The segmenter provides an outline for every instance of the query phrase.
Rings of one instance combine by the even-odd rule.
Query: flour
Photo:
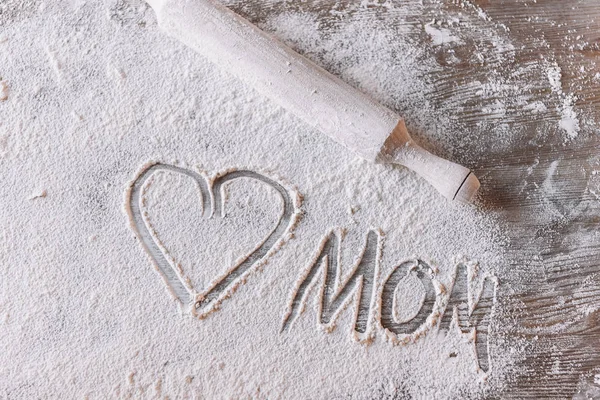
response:
[[[562,72],[560,67],[556,63],[548,68],[548,77],[552,90],[558,94],[562,99],[562,103],[558,109],[560,112],[561,118],[558,125],[566,132],[568,138],[572,139],[576,138],[579,132],[580,128],[578,116],[574,109],[575,97],[571,94],[565,94],[562,89]]]
[[[424,26],[425,31],[430,35],[433,45],[435,46],[453,42],[460,43],[460,39],[450,33],[450,30],[443,28],[436,27],[436,21],[432,21]]]
[[[10,2],[0,43],[0,71],[4,101],[0,103],[0,166],[2,170],[0,327],[4,361],[0,366],[0,392],[4,397],[109,398],[201,397],[212,398],[475,398],[501,392],[524,355],[523,344],[503,337],[507,316],[502,308],[502,283],[493,279],[497,271],[506,269],[504,226],[483,209],[449,203],[419,177],[404,168],[379,165],[361,160],[158,30],[153,11],[141,1],[63,2]],[[191,171],[211,183],[219,176],[243,170],[269,177],[293,194],[294,221],[283,228],[280,240],[223,291],[209,314],[199,313],[178,301],[176,291],[166,283],[134,230],[125,195],[142,167],[153,161]],[[450,116],[455,104],[436,105],[436,87],[422,75],[441,67],[414,38],[423,33],[423,25],[410,25],[402,16],[419,8],[418,2],[401,5],[361,2],[353,10],[338,10],[344,17],[330,30],[318,28],[316,15],[293,10],[267,18],[261,26],[407,118],[412,131],[445,154],[460,154],[464,141],[483,140],[469,134]],[[140,209],[157,247],[196,303],[266,241],[283,217],[285,200],[275,186],[245,175],[222,186],[223,217],[204,215],[208,198],[187,175],[162,171],[146,182]],[[317,264],[313,280],[302,286],[330,233],[338,269],[332,272],[331,292],[348,296],[321,321],[327,271]],[[518,85],[500,78],[484,88],[486,100],[499,96],[502,104],[486,112],[497,117],[514,106],[504,94]],[[443,27],[461,39],[475,22],[487,24],[481,13],[461,14],[461,22]],[[471,311],[483,310],[486,303],[490,311],[478,327],[479,339],[463,324]],[[398,27],[382,12],[361,12],[368,7],[397,11]],[[486,27],[498,43],[511,44],[502,29]],[[363,310],[358,292],[371,283],[370,300]],[[356,333],[362,309],[368,319],[364,335]],[[483,44],[478,50],[485,60],[499,55]],[[361,280],[344,287],[367,259]],[[422,317],[424,322],[411,331],[406,323]],[[294,319],[283,331],[284,319],[294,310]],[[444,52],[459,42],[453,41],[435,50]],[[527,112],[543,112],[541,105],[534,103]],[[377,243],[369,247],[369,234]]]
[[[580,130],[580,125],[578,116],[573,107],[575,99],[573,95],[569,95],[564,97],[561,113],[561,119],[559,125],[567,134],[570,139],[576,138]]]
[[[0,80],[0,101],[4,101],[8,99],[8,84],[5,82]]]

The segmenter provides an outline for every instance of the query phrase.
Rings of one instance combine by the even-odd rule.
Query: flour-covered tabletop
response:
[[[229,0],[224,4],[340,78],[404,117],[412,137],[429,151],[470,168],[480,179],[482,186],[474,205],[452,203],[407,168],[365,162],[159,29],[154,11],[142,0],[67,1],[7,0],[0,3],[0,344],[0,398],[280,398],[313,399],[600,398],[600,158],[599,103],[600,6],[597,1],[431,1]]]

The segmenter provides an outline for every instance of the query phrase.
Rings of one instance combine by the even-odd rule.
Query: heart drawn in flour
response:
[[[214,179],[208,179],[194,171],[171,165],[158,163],[144,167],[131,184],[127,195],[126,206],[132,228],[173,294],[184,306],[189,307],[196,316],[203,317],[216,309],[224,299],[228,297],[253,269],[264,263],[269,256],[282,244],[294,225],[299,214],[297,193],[271,178],[251,170],[234,170],[218,174]],[[149,211],[145,209],[148,201],[144,196],[149,186],[162,173],[176,175],[194,183],[199,196],[194,196],[194,202],[199,202],[202,207],[184,208],[176,211],[182,225],[212,224],[214,232],[207,237],[193,236],[192,248],[203,250],[204,254],[208,251],[225,253],[233,248],[240,252],[237,261],[222,266],[208,265],[202,257],[198,257],[198,274],[204,273],[212,275],[207,283],[194,281],[174,259],[172,250],[176,247],[179,237],[167,244],[162,240],[159,228],[149,221]],[[235,242],[241,236],[230,231],[228,236],[221,230],[231,230],[231,221],[226,219],[225,207],[227,200],[224,188],[229,185],[240,192],[240,196],[250,197],[253,193],[244,193],[234,182],[251,180],[267,186],[281,201],[262,201],[271,210],[244,210],[263,214],[264,224],[254,224],[244,220],[243,225],[234,229],[254,229],[251,225],[262,225],[254,228],[261,239],[251,239],[245,246]],[[177,199],[184,194],[170,192],[170,201],[161,203],[173,207],[177,206]],[[244,208],[248,203],[230,201],[234,207]],[[179,233],[179,226],[170,222],[171,232]],[[272,215],[274,211],[281,211],[276,217]],[[264,217],[264,213],[271,215],[271,219]]]

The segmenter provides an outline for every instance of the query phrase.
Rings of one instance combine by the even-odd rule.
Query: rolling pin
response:
[[[234,75],[297,116],[304,121],[368,161],[399,164],[411,169],[424,178],[446,198],[469,203],[480,186],[478,179],[469,169],[431,154],[415,143],[409,135],[403,120],[394,112],[336,77],[224,6],[215,0],[146,0],[156,13],[160,28],[210,60],[222,69]]]

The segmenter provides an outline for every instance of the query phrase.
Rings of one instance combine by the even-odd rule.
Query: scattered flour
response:
[[[547,73],[548,79],[550,83],[552,90],[556,92],[562,92],[562,84],[561,80],[562,76],[561,69],[558,65],[554,65],[548,68]]]
[[[587,183],[587,189],[596,199],[600,200],[600,158],[596,157],[595,160],[590,161],[590,176]]]
[[[562,98],[562,103],[558,110],[560,113],[561,118],[559,122],[559,127],[566,132],[568,139],[575,139],[579,133],[580,127],[578,116],[574,109],[575,97],[571,94],[565,94],[562,89],[562,72],[560,67],[555,62],[554,65],[550,66],[547,71],[547,75],[553,92],[557,93]]]
[[[561,119],[559,125],[567,134],[570,139],[576,138],[580,130],[580,126],[578,117],[573,107],[575,99],[573,95],[568,95],[564,97],[561,113]]]
[[[427,24],[426,24],[424,28],[426,33],[430,35],[433,45],[436,46],[454,42],[455,43],[461,43],[460,39],[452,34],[450,30],[436,26],[436,22],[435,20]]]

